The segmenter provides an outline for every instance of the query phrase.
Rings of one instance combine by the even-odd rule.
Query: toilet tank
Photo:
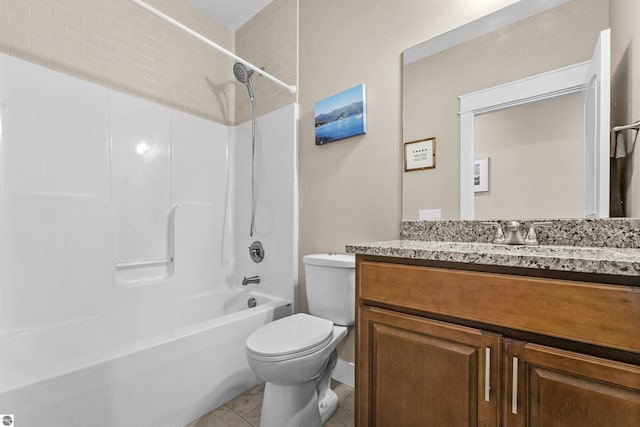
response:
[[[312,254],[303,256],[305,276],[307,300],[310,314],[330,320],[335,324],[347,326],[355,324],[355,254]]]

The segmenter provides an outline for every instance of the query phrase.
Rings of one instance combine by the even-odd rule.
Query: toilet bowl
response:
[[[257,336],[252,334],[247,341],[247,353],[249,365],[256,375],[266,381],[261,418],[261,427],[290,426],[321,426],[335,411],[338,402],[334,392],[330,390],[330,378],[337,356],[336,347],[343,340],[347,333],[347,327],[334,325],[329,321],[302,313],[299,313],[268,324],[270,335],[263,332]],[[272,342],[267,344],[266,340],[269,335],[288,344],[289,349],[285,351],[276,350]],[[307,339],[295,340],[304,336],[308,332]]]
[[[260,427],[320,427],[331,417],[338,405],[338,398],[330,388],[331,375],[335,367],[337,359],[336,347],[347,335],[349,325],[354,324],[355,286],[355,261],[353,256],[345,254],[319,254],[304,256],[310,314],[299,313],[266,324],[251,334],[246,341],[247,356],[249,365],[256,375],[266,381],[261,414]]]

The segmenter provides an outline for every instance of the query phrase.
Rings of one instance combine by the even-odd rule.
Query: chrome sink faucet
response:
[[[552,223],[550,222],[534,222],[530,224],[528,232],[526,237],[525,238],[525,244],[530,245],[537,245],[539,244],[535,230],[535,227],[547,227],[552,225]]]
[[[522,233],[521,224],[517,221],[508,221],[506,224],[506,237],[499,222],[483,222],[483,224],[492,226],[496,228],[496,233],[493,240],[493,244],[522,245],[537,245],[538,243],[535,228],[541,226],[551,226],[552,222],[534,222],[530,224],[526,237],[523,237]]]
[[[525,240],[522,235],[521,230],[521,224],[517,221],[508,221],[506,226],[506,230],[507,230],[505,239],[504,244],[513,245],[525,245]]]
[[[500,223],[496,222],[483,222],[484,225],[492,226],[496,228],[496,232],[493,241],[492,239],[492,243],[497,244],[503,244],[505,241],[505,237],[501,226]]]
[[[260,283],[260,279],[258,275],[253,275],[255,276],[247,277],[245,276],[242,281],[242,286],[246,286],[249,284],[256,284]]]

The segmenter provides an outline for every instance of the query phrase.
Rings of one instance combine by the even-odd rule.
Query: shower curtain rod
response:
[[[140,0],[128,0],[131,2],[153,14],[179,29],[210,46],[238,62],[242,63],[248,68],[263,76],[288,90],[290,94],[295,94],[297,90],[296,85],[289,85],[278,79],[247,61],[189,28],[172,18]]]

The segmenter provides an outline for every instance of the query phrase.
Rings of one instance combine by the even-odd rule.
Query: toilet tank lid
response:
[[[311,254],[303,256],[303,264],[333,267],[350,268],[355,268],[355,254],[339,253],[322,253],[320,254]]]

